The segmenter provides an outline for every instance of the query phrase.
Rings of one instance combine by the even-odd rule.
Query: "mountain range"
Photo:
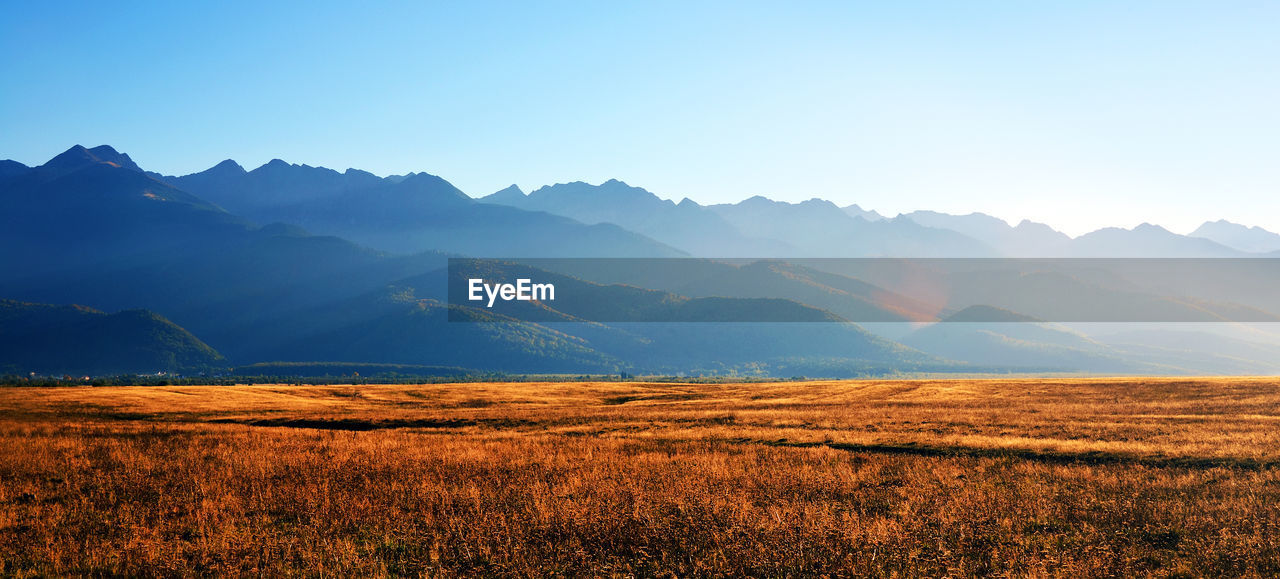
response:
[[[1248,228],[1223,221],[1208,222],[1190,235],[1178,235],[1156,225],[1142,224],[1132,229],[1106,228],[1073,238],[1042,223],[1024,221],[1015,226],[985,214],[954,215],[922,210],[889,218],[852,204],[843,208],[819,198],[797,203],[780,202],[758,196],[733,204],[702,206],[687,198],[677,203],[615,179],[598,185],[576,182],[543,187],[526,194],[515,185],[478,199],[483,202],[562,215],[586,223],[615,223],[698,257],[1239,257],[1280,251],[1280,236],[1259,228]]]
[[[336,235],[376,249],[404,253],[432,250],[497,257],[597,256],[620,257],[679,256],[685,253],[612,223],[583,223],[568,217],[540,211],[517,211],[507,207],[477,202],[440,177],[425,173],[383,179],[353,168],[341,173],[330,169],[285,163],[277,159],[248,172],[229,159],[203,172],[180,177],[155,176],[158,180],[194,193],[232,212],[259,223],[283,222],[296,225],[318,234]]]
[[[1271,368],[1274,349],[1247,336],[1225,336],[1213,343],[1233,354],[1176,355],[1197,342],[1158,332],[1102,341],[1038,319],[1072,320],[1071,312],[1087,307],[1218,322],[1267,321],[1277,309],[1268,277],[1252,287],[1220,287],[1154,275],[1135,280],[1104,272],[1019,269],[947,271],[943,283],[906,285],[876,267],[804,258],[861,257],[1254,257],[1280,250],[1279,235],[1223,222],[1208,222],[1189,237],[1146,224],[1133,229],[1105,229],[1072,239],[1041,223],[1012,225],[982,214],[958,216],[922,211],[891,217],[818,199],[792,204],[755,196],[735,204],[676,203],[622,182],[556,184],[525,193],[515,186],[475,200],[440,177],[426,173],[381,177],[352,168],[343,172],[274,160],[250,171],[230,159],[191,176],[150,173],[111,146],[75,147],[36,167],[0,161],[0,290],[6,324],[0,331],[0,372],[80,373],[182,371],[270,363],[358,363],[541,373],[637,372],[844,376],[896,372],[1070,371],[1170,373]],[[539,306],[538,316],[448,303],[448,257],[488,257],[498,273],[552,279],[589,300]],[[593,321],[593,302],[632,314]],[[588,261],[546,258],[621,258],[627,266],[595,267]],[[1021,298],[1053,296],[1054,309]],[[739,319],[746,311],[754,323],[687,323]]]

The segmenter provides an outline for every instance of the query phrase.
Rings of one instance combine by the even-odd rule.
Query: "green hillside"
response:
[[[94,375],[169,372],[191,372],[218,368],[224,365],[222,356],[189,332],[156,314],[145,310],[131,310],[110,314],[79,306],[61,306],[0,300],[0,372],[19,374],[34,372],[41,374],[87,374]]]

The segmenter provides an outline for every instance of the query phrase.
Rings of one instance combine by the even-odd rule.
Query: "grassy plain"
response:
[[[0,575],[495,575],[662,576],[721,575],[1272,576],[1280,574],[1280,379],[1119,379],[861,381],[733,384],[531,383],[327,386],[0,388]]]

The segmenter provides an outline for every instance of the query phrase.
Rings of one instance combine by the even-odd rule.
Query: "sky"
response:
[[[704,204],[735,202],[757,194],[790,202],[817,197],[892,214],[922,209],[1042,221],[1075,235],[1101,227],[1158,223],[1180,233],[1219,218],[1280,231],[1280,2],[850,2],[659,2],[255,2],[10,3],[0,23],[0,157],[36,165],[75,144],[111,144],[147,169],[174,175],[200,171],[230,157],[250,169],[275,158],[338,169],[356,167],[381,175],[426,171],[444,177],[474,197],[515,183],[527,190],[559,182],[620,179],[675,201],[687,197]]]

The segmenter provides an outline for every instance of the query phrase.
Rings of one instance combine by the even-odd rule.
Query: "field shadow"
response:
[[[1098,451],[1078,452],[1000,448],[984,448],[957,446],[938,446],[914,444],[873,444],[772,441],[744,441],[748,442],[783,447],[807,448],[823,446],[837,450],[870,454],[919,456],[923,457],[1006,458],[1053,464],[1120,465],[1137,465],[1155,468],[1183,468],[1202,469],[1225,468],[1245,470],[1261,470],[1280,467],[1280,461],[1235,457],[1145,457]]]
[[[527,420],[502,418],[498,419],[440,419],[436,418],[371,420],[355,419],[282,419],[243,420],[235,419],[216,419],[208,422],[224,424],[240,424],[249,426],[348,431],[369,431],[402,428],[433,428],[454,429],[475,426],[487,426],[497,428],[510,428],[530,426],[536,423]]]

